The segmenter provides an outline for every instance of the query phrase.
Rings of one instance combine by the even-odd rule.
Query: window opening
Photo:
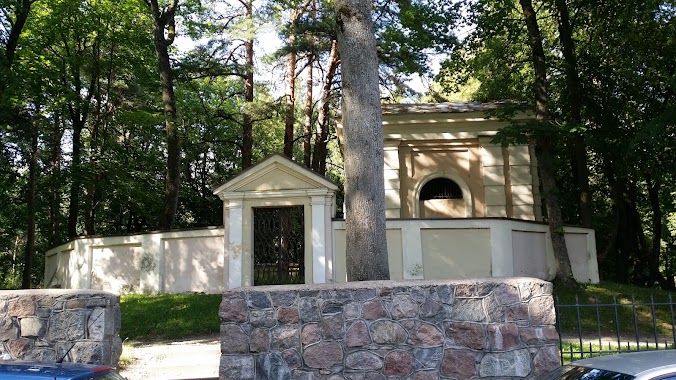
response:
[[[419,199],[422,201],[436,199],[463,199],[462,190],[456,182],[446,178],[435,178],[424,185],[421,191]]]

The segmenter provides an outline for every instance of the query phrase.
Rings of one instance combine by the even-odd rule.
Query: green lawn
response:
[[[669,292],[654,288],[645,288],[609,282],[604,282],[596,285],[585,285],[573,290],[555,289],[554,294],[560,305],[573,305],[577,302],[581,305],[590,305],[579,307],[580,319],[580,324],[579,328],[585,337],[598,337],[599,331],[602,337],[616,338],[619,329],[620,336],[635,340],[637,330],[641,342],[648,338],[653,340],[656,333],[660,341],[673,340],[672,331],[672,325],[673,307],[669,305]],[[578,334],[578,307],[559,307],[558,312],[561,330],[563,335]],[[619,306],[611,306],[615,301]],[[631,306],[634,302],[637,306]]]
[[[121,340],[144,341],[158,339],[171,339],[218,334],[220,327],[219,314],[218,314],[221,298],[220,294],[211,295],[199,294],[164,294],[160,295],[125,295],[121,297],[121,310],[122,322],[120,334]]]

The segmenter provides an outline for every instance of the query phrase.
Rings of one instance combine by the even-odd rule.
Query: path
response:
[[[122,356],[130,361],[120,373],[125,378],[129,380],[155,380],[200,379],[217,379],[220,356],[220,345],[218,336],[171,342],[166,341],[146,343],[136,345],[124,344]]]

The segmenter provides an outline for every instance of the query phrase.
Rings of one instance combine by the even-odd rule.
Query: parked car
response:
[[[5,380],[44,380],[48,379],[55,380],[125,380],[112,367],[106,366],[75,363],[50,363],[34,362],[6,361],[0,360],[0,379]]]
[[[576,361],[555,370],[544,376],[541,380],[676,380],[676,350],[660,350],[656,351],[650,351],[615,354]]]

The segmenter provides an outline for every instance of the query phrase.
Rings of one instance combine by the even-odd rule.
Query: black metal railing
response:
[[[613,296],[612,303],[601,303],[597,297],[588,303],[581,303],[576,295],[574,304],[561,304],[557,296],[556,300],[557,330],[559,334],[559,344],[562,364],[578,359],[623,352],[676,348],[676,336],[674,304],[670,293],[666,302],[656,302],[651,294],[650,302],[638,302],[632,294],[631,301],[624,299],[618,302],[617,296]]]
[[[253,222],[254,236],[253,241],[254,285],[304,284],[304,214],[302,205],[292,207],[270,208],[253,208]]]

